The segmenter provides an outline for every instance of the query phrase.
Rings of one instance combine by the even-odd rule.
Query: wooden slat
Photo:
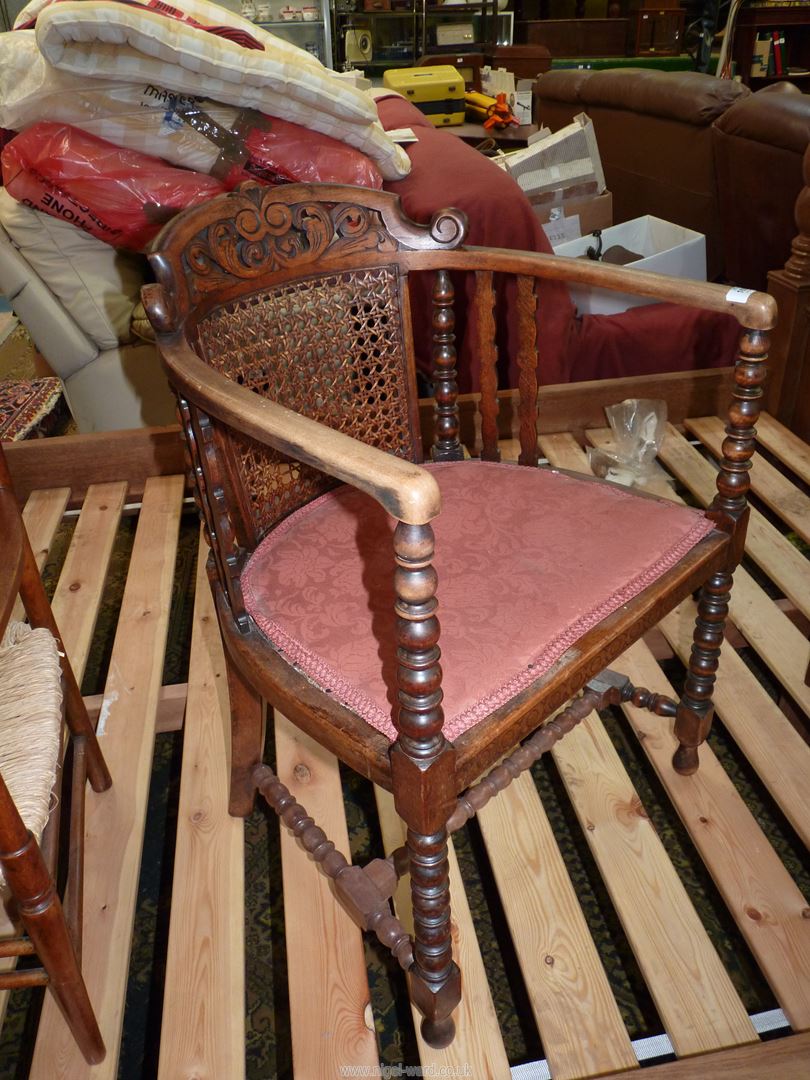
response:
[[[471,1070],[471,1075],[486,1080],[498,1080],[509,1075],[509,1067],[468,903],[451,840],[449,847],[451,909],[454,956],[462,972],[462,1000],[455,1014],[456,1034],[453,1044],[442,1050],[435,1050],[422,1040],[420,1026],[421,1014],[412,1005],[412,1012],[418,1043],[420,1060],[428,1075],[462,1076],[465,1065]],[[375,793],[384,847],[387,854],[404,843],[406,830],[395,809],[391,794],[375,786]],[[400,880],[394,900],[396,914],[412,934],[413,929],[409,879],[407,875]]]
[[[189,722],[185,729],[172,893],[172,910],[167,955],[159,1071],[159,1080],[241,1080],[245,1071],[244,1021],[244,828],[242,820],[228,816],[230,737],[230,717],[225,661],[212,597],[205,568],[209,548],[201,536],[199,549],[189,675]]]
[[[731,597],[730,618],[806,714],[810,716],[810,688],[804,681],[810,659],[810,643],[784,612],[777,607],[743,567],[737,567]],[[712,468],[674,429],[669,428],[659,456],[673,473],[703,500],[708,501],[709,495],[706,469],[712,472],[712,494],[714,485]],[[791,573],[791,599],[808,610],[807,563],[798,552],[786,552],[780,549],[780,557],[786,570]],[[761,515],[752,514],[748,536],[758,536],[758,531],[765,523]],[[765,569],[776,571],[772,575],[787,592],[784,576],[780,579],[771,559],[760,559]],[[561,436],[564,445],[575,445],[570,436]],[[557,459],[562,468],[576,465],[562,466],[562,460],[573,462],[575,457]],[[784,538],[780,538],[781,543],[791,547]]]
[[[730,606],[730,617],[800,708],[810,717],[810,688],[804,680],[810,661],[810,643],[787,615],[769,599],[764,591],[741,566],[735,571]]]
[[[732,396],[733,368],[698,371],[560,384],[542,387],[537,420],[539,433],[574,431],[583,442],[586,428],[603,426],[605,421],[604,407],[630,397],[658,397],[667,400],[668,414],[673,423],[681,423],[686,416],[717,414],[726,409]],[[519,430],[518,403],[518,390],[506,390],[499,393],[498,433],[500,438],[516,438]],[[463,394],[458,398],[462,443],[471,448],[476,445],[476,427],[478,416],[478,394]],[[419,404],[423,444],[426,448],[432,445],[434,421],[434,399],[422,399]]]
[[[746,537],[746,552],[806,616],[810,617],[810,591],[807,584],[808,563],[804,557],[759,510],[752,506]],[[684,486],[690,490],[704,506],[708,506],[716,493],[716,470],[670,423],[658,457]],[[609,446],[612,440],[608,430],[588,431],[588,438],[594,445]]]
[[[676,1053],[680,1057],[755,1041],[756,1032],[638,796],[599,717],[593,714],[554,747],[552,752],[586,838]]]
[[[590,475],[591,471],[588,462],[587,456],[570,433],[553,433],[546,435],[539,435],[539,441],[542,452],[551,465]]]
[[[707,1057],[701,1056],[659,1065],[649,1070],[649,1075],[656,1080],[766,1080],[769,1076],[776,1080],[806,1080],[810,1072],[807,1065],[810,1060],[810,1035],[794,1035],[744,1047],[739,1047],[713,1054]],[[633,1073],[623,1073],[612,1076],[610,1080],[637,1080]]]
[[[592,1076],[636,1066],[637,1061],[592,938],[531,776],[525,773],[477,814],[547,1059],[554,1079]]]
[[[672,725],[639,710],[624,705],[643,746],[771,986],[795,1030],[802,1030],[810,1024],[810,982],[804,973],[810,969],[810,920],[803,917],[806,903],[708,745],[701,748],[701,768],[693,777],[680,777],[670,766],[675,737],[666,733]],[[619,658],[614,666],[628,675],[635,684],[672,696],[673,690],[646,646],[639,642]],[[569,468],[570,459],[563,457],[554,463]]]
[[[79,684],[85,670],[106,579],[109,562],[126,495],[126,483],[116,482],[90,487],[77,522],[52,601],[54,616],[59,627],[70,627],[70,634],[62,630],[67,650]]]
[[[334,898],[327,878],[284,826],[280,827],[287,956],[294,1073],[297,1078],[340,1077],[340,1066],[374,1067],[379,1062],[360,930]],[[351,857],[337,759],[275,712],[275,739],[278,776],[346,857]]]
[[[26,503],[22,514],[24,523],[38,567],[42,571],[55,534],[64,513],[70,493],[68,488],[52,489],[32,492]],[[21,600],[17,598],[10,620],[21,620],[25,617]]]
[[[771,794],[806,845],[810,846],[810,748],[732,647],[724,642],[713,699],[717,713]],[[682,662],[688,663],[697,604],[690,600],[662,620],[659,626]]]
[[[129,496],[132,501],[140,500],[147,480],[151,477],[185,474],[184,450],[180,429],[176,424],[168,426],[65,436],[4,444],[4,449],[18,499],[23,503],[34,490],[65,486],[71,489],[70,506],[80,505],[89,485],[124,480],[128,482]]]
[[[810,749],[733,648],[724,643],[714,697],[718,713],[772,795],[804,841],[810,843]],[[691,600],[661,621],[660,628],[683,662],[687,663],[691,647],[696,605]],[[712,474],[705,485],[700,482],[701,494],[707,503],[714,489],[713,472],[710,465],[673,429],[667,434],[666,445],[689,475],[701,479],[702,470],[695,467],[698,463]],[[800,590],[810,601],[810,565],[791,545],[790,550],[799,557],[802,585]],[[611,432],[604,430],[588,433],[595,445],[609,447],[612,443]],[[751,592],[749,575],[738,572],[735,579]],[[770,529],[774,528],[755,510],[752,524],[759,521]],[[675,498],[671,490],[655,485],[654,490]],[[760,602],[767,611],[773,605],[762,595]]]
[[[159,693],[156,721],[156,734],[182,730],[187,705],[188,683],[177,683],[162,686]],[[100,713],[104,698],[103,694],[84,697],[84,703],[92,723],[95,724]]]
[[[755,453],[751,461],[752,468],[750,474],[751,490],[760,498],[806,541],[810,543],[810,497],[798,490],[792,482],[759,454]],[[724,424],[715,416],[686,420],[685,425],[717,458],[721,455],[721,448],[724,437]]]
[[[629,706],[622,707],[725,901],[795,1031],[810,1028],[810,920],[806,917],[807,903],[710,748],[705,744],[700,750],[700,770],[691,777],[681,777],[672,769],[671,760],[675,742],[671,723]],[[673,689],[646,647],[636,643],[614,665],[628,675],[634,683],[671,696]]]
[[[810,446],[791,431],[767,413],[762,413],[757,421],[757,440],[806,483],[810,484]]]
[[[89,789],[87,797],[83,970],[107,1048],[105,1062],[92,1068],[84,1061],[50,995],[45,996],[30,1080],[75,1080],[113,1078],[117,1075],[118,1057],[153,748],[155,716],[160,689],[184,482],[183,477],[163,477],[147,481],[111,659],[103,709],[104,733],[99,737],[114,782],[110,791],[97,795]]]

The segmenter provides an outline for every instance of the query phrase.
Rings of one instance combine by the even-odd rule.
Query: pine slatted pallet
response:
[[[56,1009],[46,996],[30,1076],[35,1080],[116,1078],[154,735],[186,720],[159,1067],[160,1080],[239,1080],[244,1074],[243,824],[225,813],[228,761],[227,689],[216,618],[199,560],[188,686],[161,687],[180,513],[185,490],[176,428],[11,445],[8,455],[37,557],[43,562],[66,508],[81,508],[54,598],[54,610],[76,670],[85,669],[119,516],[137,503],[138,523],[104,693],[91,703],[115,784],[107,794],[88,793],[84,969],[108,1050],[106,1062],[91,1069],[77,1052]],[[807,1078],[810,1074],[810,908],[710,748],[703,747],[698,775],[681,778],[669,768],[672,743],[665,722],[627,706],[626,716],[791,1027],[784,1037],[761,1042],[598,716],[593,715],[553,749],[556,767],[678,1060],[650,1069],[655,1078]],[[810,746],[734,651],[734,638],[748,642],[784,690],[796,715],[810,716],[809,664],[810,562],[785,537],[777,519],[807,539],[810,449],[766,415],[761,426],[763,452],[753,467],[754,510],[747,554],[784,599],[775,603],[747,569],[738,574],[716,700],[719,717],[799,837],[810,838]],[[481,830],[550,1072],[554,1079],[638,1075],[638,1061],[536,788],[526,774],[480,814]],[[337,908],[326,881],[296,842],[281,834],[294,1064],[299,1080],[374,1074],[378,1056],[360,933]],[[457,864],[452,860],[455,940],[466,982],[456,1041],[442,1052],[418,1043],[424,1074],[506,1078],[510,1070]],[[275,720],[278,774],[348,856],[348,837],[337,762],[279,716]],[[710,497],[713,466],[694,441],[716,450],[719,428],[712,416],[687,421],[683,405],[696,397],[687,389],[675,402],[654,488],[673,496],[667,474],[701,503]],[[610,439],[591,389],[587,407],[572,393],[567,412],[551,408],[540,427],[541,450],[552,465],[588,472],[583,445],[609,446]],[[647,644],[637,644],[615,666],[650,688],[668,693],[667,679]],[[677,657],[689,648],[694,602],[687,601],[658,628]],[[401,827],[387,792],[376,792],[385,848],[401,844]],[[400,918],[408,922],[407,889],[394,898]],[[604,386],[604,402],[622,400],[622,386]],[[547,1075],[520,1065],[515,1077]],[[563,414],[580,422],[554,425]],[[701,385],[718,387],[712,374]]]

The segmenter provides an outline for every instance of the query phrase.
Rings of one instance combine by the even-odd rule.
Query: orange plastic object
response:
[[[511,124],[519,126],[519,121],[513,114],[507,100],[507,95],[503,92],[497,94],[495,103],[488,108],[487,113],[487,118],[484,120],[483,127],[488,130],[495,128],[500,130]]]

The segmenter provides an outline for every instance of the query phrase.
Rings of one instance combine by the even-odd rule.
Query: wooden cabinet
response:
[[[744,5],[738,13],[732,48],[732,58],[736,65],[736,73],[741,76],[743,82],[755,89],[767,82],[787,79],[796,83],[803,89],[810,90],[810,2],[799,4],[758,4]],[[758,67],[752,72],[752,62],[760,35],[770,34],[773,41],[773,31],[778,31],[784,40],[781,50],[782,73],[761,73]]]

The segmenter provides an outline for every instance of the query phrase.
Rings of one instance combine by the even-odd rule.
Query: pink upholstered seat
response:
[[[590,628],[655,581],[713,528],[703,513],[549,470],[475,462],[431,465],[442,491],[442,512],[433,524],[435,530],[446,736],[452,741],[543,674]],[[395,679],[393,522],[377,502],[354,489],[342,486],[291,515],[258,546],[242,578],[247,609],[262,632],[305,674],[393,740],[396,734],[392,719]]]

